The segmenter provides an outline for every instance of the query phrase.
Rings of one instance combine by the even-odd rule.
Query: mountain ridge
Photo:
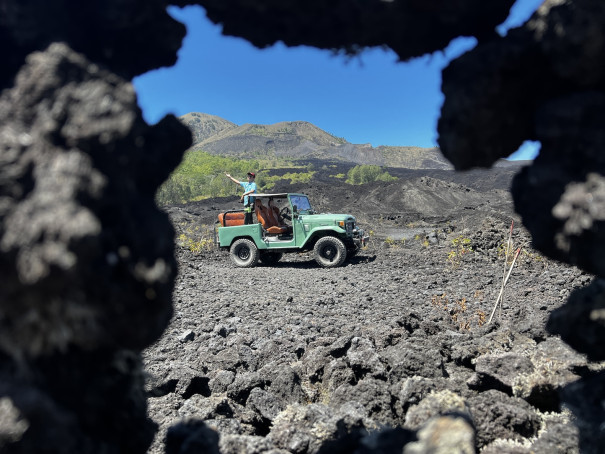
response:
[[[377,165],[383,167],[418,169],[453,169],[452,165],[444,158],[438,147],[426,148],[411,146],[383,146],[373,147],[369,144],[352,144],[343,138],[337,137],[306,121],[284,121],[269,125],[247,123],[239,126],[218,116],[196,112],[192,112],[180,117],[181,122],[187,126],[192,132],[194,142],[190,150],[202,150],[211,154],[247,158],[274,158],[336,160],[361,165]]]

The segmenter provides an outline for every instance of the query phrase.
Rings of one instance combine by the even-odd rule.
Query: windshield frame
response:
[[[289,198],[292,209],[294,212],[294,205],[297,208],[296,212],[303,214],[310,214],[314,212],[307,196],[303,194],[290,194]]]

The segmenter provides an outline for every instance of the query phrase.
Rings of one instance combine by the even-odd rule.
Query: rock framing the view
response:
[[[552,314],[547,327],[592,360],[603,360],[600,350],[605,338],[603,307],[605,188],[605,129],[605,4],[600,0],[547,0],[526,24],[501,37],[493,31],[506,17],[514,0],[459,0],[286,1],[208,0],[167,2],[162,0],[112,0],[91,3],[72,0],[0,0],[0,193],[0,376],[0,417],[12,423],[0,433],[0,447],[6,452],[28,452],[43,444],[49,452],[146,452],[156,429],[147,417],[140,353],[162,334],[171,316],[176,264],[173,247],[174,233],[166,215],[155,207],[153,195],[191,143],[191,133],[170,115],[153,127],[144,122],[130,81],[134,76],[175,62],[186,29],[166,13],[167,5],[202,5],[213,22],[222,23],[226,34],[241,36],[261,48],[282,40],[287,45],[307,45],[354,54],[369,46],[386,45],[403,60],[440,50],[457,36],[476,36],[479,45],[450,64],[443,74],[444,103],[438,127],[440,149],[458,170],[490,165],[512,153],[526,140],[538,140],[542,145],[539,157],[516,177],[512,189],[515,205],[537,248],[552,258],[573,264],[599,277],[591,285],[572,294],[567,304]],[[564,390],[563,398],[576,413],[582,453],[597,453],[605,443],[603,372],[590,372]],[[320,409],[293,409],[280,418],[284,437],[289,436],[286,421]],[[204,426],[193,424],[178,430],[193,432],[219,450]],[[436,423],[469,431],[464,414]],[[355,441],[336,431],[347,444]],[[420,445],[426,432],[417,431]],[[264,395],[255,396],[261,407]],[[483,369],[495,367],[486,360]]]

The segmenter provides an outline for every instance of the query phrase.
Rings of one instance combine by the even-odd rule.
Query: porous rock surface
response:
[[[511,275],[502,307],[498,309],[491,324],[487,324],[502,283],[508,222],[487,215],[464,231],[460,219],[436,230],[437,241],[428,245],[422,238],[393,242],[379,238],[342,268],[321,269],[310,254],[286,254],[278,264],[247,269],[235,268],[226,252],[191,252],[185,239],[199,218],[182,207],[169,210],[182,235],[178,249],[179,275],[175,289],[175,316],[163,336],[144,353],[150,416],[161,428],[151,452],[162,453],[176,430],[181,443],[167,452],[196,452],[188,445],[211,428],[217,433],[219,452],[389,452],[426,453],[440,445],[445,452],[476,452],[557,453],[578,452],[578,434],[570,412],[561,408],[559,390],[592,370],[589,361],[544,329],[550,312],[561,307],[570,292],[590,282],[592,277],[576,268],[548,260],[528,248],[528,233],[518,227],[513,230],[513,243],[525,248]],[[452,238],[468,237],[475,251],[452,261]]]
[[[0,445],[4,452],[33,452],[41,446],[50,452],[146,452],[156,430],[146,416],[140,352],[161,334],[169,321],[175,272],[172,227],[153,204],[153,194],[191,142],[189,133],[170,116],[152,128],[142,120],[128,79],[145,71],[174,63],[186,29],[167,14],[165,0],[113,0],[95,3],[70,0],[1,0],[0,5],[0,269],[2,276],[0,320],[3,335],[0,344]],[[505,18],[512,1],[377,0],[337,2],[176,0],[176,5],[199,4],[229,32],[263,47],[281,39],[289,45],[307,44],[352,53],[368,45],[388,45],[403,59],[442,49],[452,39],[461,35],[478,37],[478,46],[452,63],[442,77],[445,100],[438,128],[440,148],[457,169],[488,165],[515,151],[524,140],[541,140],[541,155],[516,178],[512,189],[515,205],[537,248],[545,254],[603,278],[603,136],[605,7],[601,0],[547,0],[526,24],[500,38],[493,28]],[[226,400],[212,405],[196,396],[213,397],[204,375],[164,394],[200,407],[209,415],[243,415],[223,421],[236,436],[218,439],[205,423],[194,420],[177,425],[167,438],[166,451],[288,451],[356,449],[372,452],[396,445],[412,452],[435,452],[444,438],[455,441],[459,453],[471,451],[471,422],[476,423],[476,441],[487,452],[518,452],[526,448],[500,439],[527,440],[536,451],[554,445],[573,453],[576,432],[582,453],[600,453],[605,443],[603,372],[593,363],[574,364],[574,354],[555,347],[566,361],[537,366],[540,355],[507,339],[504,351],[479,349],[464,342],[451,345],[444,330],[434,348],[412,338],[427,330],[441,331],[423,319],[400,338],[410,346],[398,354],[396,339],[382,348],[379,335],[391,328],[342,336],[337,327],[297,348],[296,359],[276,376],[291,384],[292,397],[282,398],[252,352],[221,348],[236,323],[218,329],[220,338],[207,346],[225,371],[212,382],[218,391],[226,386]],[[598,279],[574,293],[549,319],[548,328],[592,360],[600,360],[603,341],[602,283]],[[465,370],[476,368],[466,386],[485,391],[465,396],[460,389],[440,389],[408,411],[402,428],[365,435],[368,428],[393,418],[386,403],[396,380],[413,375],[436,381],[435,365],[440,356],[444,375],[452,363],[444,360],[450,350],[459,352],[456,372],[466,379]],[[319,401],[301,407],[295,377],[323,380],[324,374],[296,369],[308,352],[330,358],[329,376],[341,384],[334,389],[332,407]],[[575,374],[582,378],[565,386],[561,402],[574,412],[574,427],[564,417],[536,418],[534,409],[553,410],[556,391]],[[540,345],[552,342],[540,324],[525,328],[526,316],[507,326]],[[197,330],[178,333],[186,347],[199,337]],[[578,280],[563,279],[560,295],[567,295]],[[488,342],[501,328],[477,336]],[[439,413],[418,430],[410,426]],[[324,435],[343,444],[317,442]],[[367,413],[368,395],[378,403]],[[288,348],[275,352],[294,360]],[[318,422],[295,430],[299,421]],[[532,382],[547,377],[547,382],[533,388]],[[382,250],[368,266],[379,265]],[[404,362],[408,355],[425,361]],[[532,279],[533,289],[545,277]],[[502,422],[491,430],[489,420]]]
[[[444,103],[438,127],[440,148],[458,169],[476,166],[489,166],[497,159],[508,155],[526,140],[537,140],[541,143],[540,155],[514,179],[512,191],[516,209],[531,234],[535,247],[549,256],[578,266],[601,277],[605,276],[604,245],[604,179],[605,114],[605,4],[597,0],[546,0],[526,24],[509,32],[506,37],[483,43],[450,64],[443,74]],[[597,358],[603,341],[602,286],[595,284],[575,295],[554,315],[548,329],[560,335],[581,352]],[[585,392],[574,394],[572,407],[577,412],[584,452],[599,452],[605,445],[602,375],[596,374],[574,388]]]
[[[192,142],[189,132],[172,116],[153,128],[143,121],[131,83],[84,58],[64,44],[55,43],[45,51],[30,54],[11,88],[3,90],[0,99],[0,298],[0,392],[3,412],[14,424],[0,434],[2,452],[37,452],[43,445],[48,452],[144,452],[152,441],[156,428],[147,416],[140,351],[160,336],[172,316],[172,291],[177,268],[174,252],[174,230],[166,215],[154,205],[155,190],[178,163],[180,154],[166,150],[184,149]]]
[[[215,22],[223,24],[223,33],[243,37],[258,47],[266,47],[282,40],[287,46],[308,45],[325,49],[340,50],[355,53],[366,47],[386,45],[395,51],[402,61],[447,47],[450,41],[459,36],[475,36],[481,40],[491,38],[495,35],[495,27],[505,20],[515,0],[496,0],[489,2],[478,0],[459,0],[455,2],[406,0],[391,1],[387,0],[343,0],[327,3],[321,0],[311,0],[304,2],[293,0],[268,0],[261,2],[251,2],[244,0],[223,1],[219,0],[176,0],[174,4],[183,5],[198,4],[204,7],[209,18]],[[429,23],[434,29],[428,34],[425,28]]]

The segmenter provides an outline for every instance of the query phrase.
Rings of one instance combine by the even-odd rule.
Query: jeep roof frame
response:
[[[293,193],[254,193],[250,194],[251,197],[260,198],[287,198],[288,194],[303,195],[305,194]]]

